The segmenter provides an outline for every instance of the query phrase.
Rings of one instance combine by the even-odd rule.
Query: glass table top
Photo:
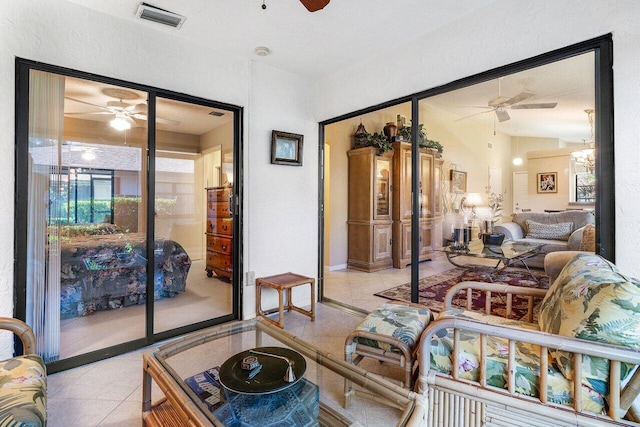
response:
[[[479,240],[472,240],[465,249],[456,249],[451,246],[444,247],[438,250],[451,255],[466,256],[500,260],[507,259],[512,259],[536,252],[544,245],[535,243],[525,242],[507,241],[500,245],[485,245]]]
[[[211,405],[202,399],[185,383],[186,379],[222,366],[226,361],[259,347],[280,347],[290,349],[301,354],[306,360],[306,370],[303,377],[312,398],[314,390],[319,390],[319,425],[379,425],[381,413],[385,415],[384,425],[406,426],[421,414],[419,395],[401,387],[382,377],[345,362],[343,355],[330,354],[259,318],[247,321],[235,322],[193,333],[177,339],[143,356],[146,366],[153,365],[146,372],[160,372],[161,381],[174,392],[183,396],[196,406],[201,423],[196,425],[224,425],[218,405]],[[360,396],[352,396],[352,402],[348,410],[344,409],[344,378],[349,378],[357,387],[376,396],[376,401]],[[228,397],[230,403],[239,396],[229,397],[228,390],[222,389],[219,395]],[[150,391],[142,390],[145,402],[151,400]],[[240,399],[255,399],[255,395],[243,395]],[[271,425],[268,420],[263,418],[260,426]],[[373,414],[377,414],[374,421],[367,418]],[[151,389],[149,382],[146,387]]]

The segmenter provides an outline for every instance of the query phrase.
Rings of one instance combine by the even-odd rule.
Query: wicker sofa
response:
[[[35,336],[29,327],[23,322],[17,319],[0,317],[0,329],[11,331],[20,338],[23,346],[23,354],[0,362],[0,426],[27,426],[32,427],[43,426],[47,424],[46,410],[47,396],[47,388],[46,369],[41,357],[35,354]]]
[[[524,241],[543,244],[539,255],[526,261],[529,267],[543,268],[545,255],[554,251],[579,250],[594,252],[595,248],[594,239],[590,239],[589,244],[594,247],[585,246],[583,239],[584,226],[595,224],[594,212],[582,210],[570,210],[551,213],[539,212],[528,212],[513,214],[512,221],[495,226],[493,231],[503,233],[506,239],[516,241]]]
[[[548,291],[497,284],[470,282],[462,283],[451,289],[445,301],[447,308],[426,328],[421,338],[418,388],[427,400],[426,426],[438,425],[567,426],[638,425],[634,401],[640,391],[640,370],[635,369],[640,363],[640,284],[597,255],[579,252],[568,262]],[[530,295],[529,303],[533,307],[537,298],[544,297],[539,304],[539,318],[535,323],[532,309],[525,320],[503,318],[490,314],[450,308],[454,293],[469,289],[505,295],[508,308],[514,295]],[[563,255],[558,262],[567,260]]]

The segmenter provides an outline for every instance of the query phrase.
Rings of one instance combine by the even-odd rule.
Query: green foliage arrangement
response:
[[[419,147],[424,148],[431,148],[436,150],[441,156],[443,152],[443,146],[437,141],[428,139],[426,132],[423,127],[423,124],[418,124],[418,141]],[[398,130],[398,134],[405,140],[411,142],[411,136],[412,130],[411,126],[401,126]]]
[[[382,132],[375,132],[372,134],[367,135],[367,142],[369,146],[373,146],[377,148],[377,154],[380,155],[385,153],[391,149],[392,147],[388,137]]]

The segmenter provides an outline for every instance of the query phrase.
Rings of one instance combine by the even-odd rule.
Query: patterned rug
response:
[[[421,279],[419,285],[419,303],[427,307],[433,312],[441,312],[446,292],[455,284],[465,281],[491,282],[488,275],[480,270],[469,270],[461,268],[454,268],[445,272]],[[523,269],[509,267],[498,273],[492,274],[493,282],[498,283],[505,283],[510,285],[545,289],[549,288],[549,278],[541,272],[532,271],[538,282],[532,279],[531,275]],[[375,294],[374,295],[393,300],[398,300],[410,302],[411,298],[410,282]],[[525,316],[527,312],[527,299],[522,297],[514,296],[512,301],[513,317],[519,319]],[[472,306],[473,310],[484,311],[486,297],[484,292],[474,291],[472,296],[473,300]],[[492,311],[497,314],[504,315],[506,308],[506,302],[500,295],[492,296]],[[460,293],[453,300],[453,304],[461,307],[466,305],[466,293]],[[534,304],[540,303],[534,300]]]

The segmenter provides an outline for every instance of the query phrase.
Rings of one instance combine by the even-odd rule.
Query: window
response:
[[[50,187],[49,198],[53,201],[49,206],[49,224],[80,224],[103,223],[113,223],[113,191],[114,171],[108,170],[63,167],[61,176],[56,180],[56,174],[51,174],[51,182],[56,184]]]
[[[595,173],[587,171],[583,172],[576,173],[575,178],[575,202],[580,203],[595,203]]]
[[[596,201],[596,177],[594,169],[577,162],[572,157],[570,165],[571,178],[570,182],[571,186],[569,193],[570,197],[569,202],[583,204],[594,204]]]

